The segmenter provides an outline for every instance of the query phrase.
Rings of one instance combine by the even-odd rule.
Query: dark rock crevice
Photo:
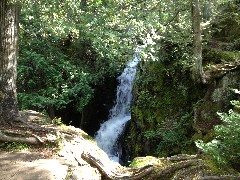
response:
[[[110,110],[114,103],[117,84],[118,84],[117,79],[114,77],[106,77],[103,82],[99,85],[94,86],[94,94],[92,99],[88,105],[84,108],[82,112],[77,112],[75,107],[73,103],[68,105],[67,108],[57,111],[54,113],[56,117],[61,117],[63,123],[73,125],[73,126],[81,128],[91,136],[94,136],[96,132],[100,127],[100,124],[108,119],[109,110]]]

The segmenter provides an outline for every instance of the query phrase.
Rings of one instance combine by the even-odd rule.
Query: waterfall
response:
[[[99,130],[98,130],[96,134],[95,139],[99,147],[102,148],[113,161],[119,162],[119,156],[118,152],[119,150],[118,143],[118,139],[119,137],[122,133],[124,129],[125,123],[131,119],[130,108],[130,106],[132,98],[132,88],[136,71],[137,65],[140,60],[140,58],[138,58],[136,54],[134,54],[133,59],[127,63],[127,64],[123,72],[118,78],[119,84],[117,88],[116,101],[109,113],[109,119],[101,125]]]

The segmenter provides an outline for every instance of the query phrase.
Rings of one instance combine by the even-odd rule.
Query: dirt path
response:
[[[13,126],[9,126],[5,124],[0,124],[0,132],[7,130],[12,133],[25,133],[38,135],[38,137],[45,138],[49,135],[54,139],[58,141],[62,140],[60,147],[59,146],[57,150],[53,148],[40,147],[36,147],[26,150],[19,152],[10,152],[4,150],[4,142],[0,142],[0,180],[97,180],[101,179],[101,174],[83,160],[76,160],[75,156],[80,156],[83,150],[89,147],[89,144],[85,145],[85,140],[81,135],[87,136],[87,134],[81,130],[73,127],[67,127],[66,126],[67,130],[59,126],[54,126],[50,124],[41,124],[48,118],[37,111],[28,110],[20,112],[22,116],[27,120],[27,122],[36,124],[38,128],[40,127],[44,130],[51,128],[53,133],[47,131],[34,131],[30,128],[18,129]],[[69,139],[62,139],[65,135],[71,138]],[[74,141],[75,137],[80,143]],[[61,133],[60,131],[66,131],[66,135],[64,132]],[[76,152],[73,155],[73,149]],[[86,143],[88,142],[86,139]]]
[[[69,164],[65,160],[53,157],[49,158],[44,153],[40,152],[32,152],[28,151],[22,152],[5,152],[1,151],[0,154],[0,180],[58,180],[65,179],[67,176]]]

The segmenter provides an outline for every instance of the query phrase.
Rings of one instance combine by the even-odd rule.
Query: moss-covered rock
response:
[[[194,121],[193,126],[198,132],[207,133],[216,125],[221,123],[221,122],[218,115],[217,116],[217,112],[223,112],[229,109],[230,109],[230,100],[234,99],[233,96],[233,92],[232,94],[231,89],[238,89],[240,88],[239,81],[240,73],[240,69],[238,69],[230,71],[221,77],[219,78],[214,78],[210,84],[208,85],[207,90],[203,99],[197,103],[196,104],[194,110]],[[222,65],[221,67],[220,65],[221,69],[215,73],[223,74],[219,71],[223,69],[224,69]],[[240,65],[240,61],[239,63],[238,67]],[[213,75],[217,77],[216,74]]]
[[[181,67],[177,66],[168,62],[167,65],[162,62],[142,62],[136,78],[136,82],[134,86],[133,97],[132,116],[132,120],[127,131],[126,140],[127,148],[130,150],[132,157],[154,154],[157,155],[166,156],[181,153],[194,152],[193,143],[191,140],[193,134],[191,118],[193,103],[202,98],[204,90],[202,87],[195,86],[193,81],[191,79],[188,71],[182,71]]]
[[[234,88],[239,89],[240,65],[240,61],[234,61],[215,65],[210,67],[206,73],[208,77],[208,84],[201,86],[194,83],[190,77],[190,73],[186,70],[184,71],[181,66],[173,63],[167,64],[163,62],[142,62],[139,67],[133,92],[132,119],[126,132],[124,141],[126,151],[130,154],[130,158],[138,156],[150,155],[167,156],[182,153],[196,153],[195,141],[197,136],[201,139],[209,140],[213,137],[212,130],[214,126],[221,123],[217,113],[225,111],[230,108],[230,102],[233,98],[230,88]]]
[[[142,157],[138,157],[134,159],[130,165],[130,167],[135,168],[140,168],[145,167],[151,165],[157,168],[153,171],[146,177],[143,179],[162,179],[166,180],[179,179],[224,179],[239,179],[239,174],[235,170],[230,168],[224,169],[219,170],[214,161],[207,157],[202,157],[194,155],[179,154],[177,155],[165,158],[158,158],[150,156]]]

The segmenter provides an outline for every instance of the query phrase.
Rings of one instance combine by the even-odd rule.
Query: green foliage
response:
[[[239,147],[240,141],[240,114],[232,110],[231,110],[227,113],[218,113],[218,114],[223,122],[223,124],[215,126],[214,130],[215,132],[215,138],[211,141],[207,143],[205,143],[201,140],[197,141],[196,144],[202,151],[208,154],[218,163],[218,164],[220,168],[229,164],[235,164],[240,162],[240,145]],[[234,101],[235,103],[233,104],[238,104],[239,106],[239,101]]]
[[[192,82],[186,69],[182,70],[183,65],[181,63],[177,63],[180,55],[182,51],[178,51],[177,55],[170,57],[171,53],[171,49],[166,44],[165,47],[168,48],[169,53],[160,61],[154,62],[140,62],[140,69],[137,74],[136,80],[133,92],[138,92],[133,96],[134,101],[132,109],[133,118],[136,119],[137,125],[136,129],[132,128],[130,133],[133,139],[143,139],[142,142],[149,142],[151,145],[149,153],[161,156],[167,156],[180,153],[192,153],[196,150],[192,138],[193,132],[191,119],[193,102],[201,97],[202,93]],[[136,144],[141,142],[137,142],[133,149],[134,155],[140,155],[144,146],[140,146],[138,150]],[[141,133],[133,133],[134,130],[139,132],[139,128]],[[171,47],[174,52],[175,48],[171,46]],[[135,122],[131,124],[134,126]]]
[[[224,63],[228,62],[235,61],[240,58],[240,52],[238,51],[228,51],[216,48],[211,48],[207,47],[203,49],[203,61],[204,69],[207,70],[210,66],[215,64]],[[230,47],[229,47],[230,49],[232,48]]]
[[[144,60],[160,60],[169,58],[169,60],[180,58],[175,64],[183,64],[186,68],[192,64],[190,52],[188,47],[191,42],[191,17],[188,11],[191,7],[191,3],[187,1],[171,1],[163,0],[159,1],[155,0],[147,3],[143,1],[129,0],[130,1],[118,0],[98,1],[92,0],[86,1],[86,5],[83,1],[69,0],[62,1],[52,0],[36,1],[38,0],[21,0],[22,4],[22,9],[20,21],[21,32],[20,33],[20,55],[18,71],[18,82],[19,100],[21,109],[31,108],[40,110],[49,108],[62,109],[71,103],[79,112],[85,107],[93,96],[94,85],[101,83],[106,76],[115,76],[121,69],[132,54],[137,45],[146,43],[147,47],[140,53]],[[163,42],[173,45],[170,52]],[[159,52],[163,53],[165,49],[163,56],[159,56]]]
[[[240,57],[240,54],[232,52],[220,50],[221,49],[214,49],[208,48],[203,50],[203,59],[205,64],[210,63],[215,64],[225,62],[233,61],[239,58],[237,57]]]
[[[240,36],[239,27],[240,17],[239,10],[240,4],[238,0],[232,0],[234,1],[229,1],[223,4],[221,8],[220,9],[221,13],[219,13],[216,19],[218,20],[213,23],[213,35],[214,37],[219,39],[220,40],[228,42],[231,42]]]
[[[26,150],[31,148],[31,145],[27,144],[28,143],[14,142],[4,142],[3,146],[1,146],[5,149],[3,150],[12,151],[19,151]]]
[[[115,76],[129,58],[133,51],[133,47],[136,45],[134,37],[141,31],[137,29],[143,24],[134,20],[128,21],[124,19],[129,11],[128,7],[124,7],[120,8],[122,2],[113,2],[115,1],[104,2],[88,1],[85,8],[81,6],[80,1],[68,0],[63,2],[46,0],[41,2],[37,1],[22,0],[22,9],[20,21],[21,32],[20,33],[20,56],[18,70],[18,96],[21,109],[33,109],[40,110],[52,108],[57,109],[62,109],[66,107],[70,104],[80,111],[86,106],[93,96],[94,88],[95,85],[101,83],[106,76]]]
[[[34,109],[39,110],[60,109],[71,107],[78,111],[82,111],[90,101],[94,94],[94,87],[100,84],[106,76],[116,76],[121,70],[132,54],[137,45],[145,43],[146,47],[140,54],[142,58],[147,64],[142,64],[141,80],[136,83],[138,94],[135,105],[132,109],[134,115],[144,127],[145,136],[151,140],[157,139],[158,149],[158,154],[180,152],[181,148],[189,145],[189,140],[185,145],[181,139],[188,139],[186,133],[190,123],[187,116],[180,117],[191,109],[192,102],[199,96],[197,89],[189,88],[192,83],[189,79],[188,69],[193,65],[193,61],[191,49],[192,37],[191,1],[184,1],[154,0],[150,2],[131,0],[89,0],[84,4],[76,0],[46,0],[42,1],[34,0],[22,0],[22,11],[20,21],[20,53],[17,84],[20,109]],[[209,4],[213,10],[217,10],[218,2]],[[56,118],[56,124],[61,123]],[[203,0],[203,4],[209,3]],[[141,149],[140,145],[135,149]],[[166,150],[172,148],[172,152]]]
[[[81,111],[83,107],[87,104],[93,93],[93,89],[89,86],[92,79],[90,74],[83,71],[81,67],[77,67],[70,62],[61,54],[57,56],[57,51],[55,51],[55,55],[51,56],[45,57],[41,54],[33,50],[31,52],[26,50],[22,52],[19,63],[18,70],[18,79],[19,99],[19,103],[23,109],[30,108],[42,110],[48,107],[55,107],[56,109],[60,109],[66,107],[66,105],[74,101],[78,110]],[[52,50],[49,54],[53,53]]]
[[[189,69],[192,65],[191,46],[191,38],[185,36],[190,33],[190,29],[187,28],[190,24],[185,24],[186,28],[180,27],[174,27],[170,28],[170,34],[164,34],[161,40],[160,39],[161,46],[154,46],[158,53],[157,62],[147,62],[140,64],[141,69],[136,80],[135,89],[138,95],[135,98],[135,102],[132,109],[134,117],[137,123],[137,128],[141,129],[144,135],[134,135],[134,139],[145,139],[140,142],[149,142],[153,144],[150,149],[158,149],[154,152],[159,155],[170,155],[188,151],[193,153],[196,149],[192,140],[193,133],[192,130],[192,123],[189,115],[188,121],[184,122],[181,116],[187,112],[191,112],[193,107],[193,103],[202,98],[203,92],[201,87],[197,87],[189,78]],[[205,48],[204,57],[205,63],[218,63],[236,60],[239,57],[238,52],[229,52],[221,50],[211,49],[207,51]],[[178,33],[178,28],[181,30],[182,34]],[[190,22],[185,19],[185,23]],[[174,34],[171,30],[175,30]],[[216,106],[215,108],[220,108]]]
[[[69,33],[71,29],[65,28],[68,26],[67,22],[57,27],[52,25],[59,23],[63,23],[61,18],[59,19],[62,14],[54,11],[56,3],[54,3],[54,8],[50,8],[53,6],[47,6],[50,1],[42,2],[39,4],[33,3],[29,1],[24,1],[25,5],[22,10],[20,25],[22,30],[20,36],[20,55],[18,69],[18,80],[17,80],[19,104],[22,109],[28,109],[45,110],[49,108],[59,109],[66,108],[71,102],[77,111],[81,111],[88,103],[92,97],[93,93],[93,89],[90,83],[94,83],[94,79],[95,74],[91,73],[89,68],[79,63],[79,57],[76,55],[72,55],[74,47],[76,52],[77,39],[73,43],[73,34]],[[53,24],[49,25],[47,15],[55,16]],[[86,47],[84,51],[88,51]]]
[[[61,116],[60,118],[56,118],[52,119],[52,124],[57,125],[59,125],[64,126],[65,124],[64,125],[61,119]]]
[[[176,154],[182,152],[188,148],[190,147],[191,143],[189,136],[189,132],[191,127],[190,120],[191,115],[189,114],[185,114],[185,115],[181,117],[180,121],[173,122],[170,126],[162,123],[157,129],[157,130],[148,131],[145,133],[145,137],[149,139],[160,139],[160,141],[158,145],[157,144],[157,149],[155,153],[159,156],[167,156],[172,154]]]

